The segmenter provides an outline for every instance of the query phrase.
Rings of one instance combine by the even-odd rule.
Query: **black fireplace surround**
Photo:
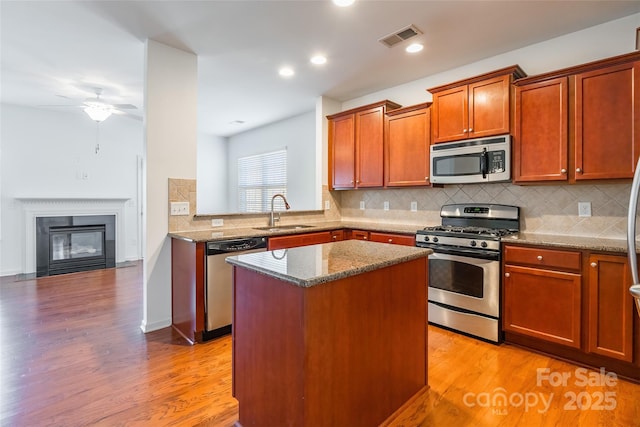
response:
[[[84,216],[36,217],[36,277],[115,267],[115,215],[92,215]]]

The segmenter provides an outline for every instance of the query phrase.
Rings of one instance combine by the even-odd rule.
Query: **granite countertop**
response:
[[[302,287],[310,287],[412,260],[426,257],[433,252],[429,249],[356,240],[344,241],[263,252],[246,254],[227,257],[226,261],[233,265],[246,268],[293,284]]]
[[[268,237],[299,234],[333,230],[348,228],[369,231],[387,232],[412,235],[419,229],[425,226],[413,225],[364,222],[340,221],[323,221],[325,222],[305,223],[308,227],[297,229],[282,229],[274,231],[266,231],[250,227],[242,228],[223,228],[194,231],[172,232],[168,234],[170,238],[175,238],[193,242],[204,242],[254,237]],[[283,227],[289,224],[282,224]]]
[[[502,242],[506,244],[512,244],[535,245],[572,249],[622,253],[627,254],[627,243],[626,239],[608,239],[596,237],[589,237],[545,234],[525,233],[519,233],[517,234],[503,238]]]

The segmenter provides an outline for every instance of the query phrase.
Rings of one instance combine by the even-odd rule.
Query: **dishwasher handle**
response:
[[[247,238],[230,240],[207,242],[207,255],[212,255],[237,252],[259,249],[267,247],[267,240],[264,236],[259,238]]]

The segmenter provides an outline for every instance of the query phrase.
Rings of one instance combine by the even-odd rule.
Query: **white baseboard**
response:
[[[171,319],[166,319],[164,320],[158,321],[150,323],[147,323],[143,320],[140,326],[141,330],[145,333],[147,333],[151,332],[171,326],[172,322]]]

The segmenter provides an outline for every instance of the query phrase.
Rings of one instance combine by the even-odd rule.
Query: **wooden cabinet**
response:
[[[385,164],[384,185],[390,187],[421,186],[429,185],[430,140],[431,102],[395,110],[386,114],[385,125]]]
[[[327,243],[338,240],[338,233],[335,239],[332,231],[324,231],[322,232],[318,232],[281,236],[270,237],[268,240],[268,250],[286,249],[287,248],[318,244]]]
[[[581,252],[551,250],[510,246],[505,246],[504,255],[504,295],[503,326],[504,330],[575,348],[581,348],[581,303],[582,299],[580,266]]]
[[[626,361],[632,363],[633,351],[633,327],[634,301],[628,290],[631,285],[630,271],[626,257],[596,254],[590,254],[589,259],[589,264],[587,268],[588,286],[588,351],[597,354]]]
[[[575,107],[573,121],[575,137],[575,180],[623,178],[632,178],[640,149],[640,86],[634,89],[634,82],[640,81],[640,62],[633,62],[577,74],[575,78]]]
[[[373,242],[377,242],[395,244],[409,246],[415,246],[415,235],[407,235],[391,233],[371,232],[369,234],[369,240]]]
[[[568,177],[568,77],[557,78],[516,87],[515,93],[514,148],[513,182],[550,181],[566,181]]]
[[[640,53],[629,54],[590,63],[516,81],[514,132],[514,182],[521,183],[552,181],[563,181],[571,183],[584,180],[632,178],[640,151],[640,136],[638,130],[640,123],[640,92],[633,85],[640,77]]]
[[[384,183],[384,118],[386,112],[400,107],[401,106],[388,100],[350,110],[326,117],[329,121],[329,172],[331,189],[346,189],[376,187],[382,187]]]
[[[171,296],[172,328],[192,344],[203,341],[203,332],[205,328],[205,308],[206,256],[206,242],[193,242],[180,239],[171,238]]]
[[[433,94],[432,117],[432,142],[437,143],[504,134],[510,133],[511,97],[511,84],[513,79],[526,76],[521,68],[515,65],[476,77],[434,88],[427,90]]]
[[[369,240],[370,238],[370,234],[368,231],[358,230],[349,230],[347,234],[347,239],[364,240]]]

